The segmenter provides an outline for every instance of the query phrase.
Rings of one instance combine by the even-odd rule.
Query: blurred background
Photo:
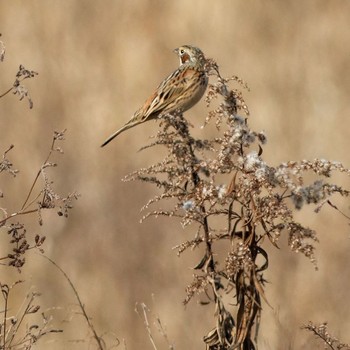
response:
[[[264,149],[264,159],[272,165],[288,160],[323,158],[340,161],[349,167],[350,89],[350,1],[283,1],[248,2],[241,0],[204,1],[198,0],[157,1],[123,0],[14,1],[0,2],[0,31],[6,47],[5,61],[0,64],[0,94],[10,87],[20,64],[39,73],[38,77],[24,82],[34,102],[34,108],[30,111],[26,101],[18,102],[17,96],[9,95],[1,99],[0,144],[1,153],[12,143],[15,147],[8,156],[20,171],[16,179],[2,175],[1,186],[5,195],[0,204],[11,212],[19,209],[50,146],[53,131],[67,128],[66,141],[60,144],[66,153],[54,157],[60,166],[50,171],[57,193],[79,192],[81,196],[67,220],[60,218],[53,212],[44,213],[44,227],[32,223],[32,232],[46,234],[45,252],[70,276],[99,334],[106,333],[108,341],[115,335],[126,343],[127,349],[152,349],[143,321],[134,310],[136,302],[144,302],[152,309],[149,322],[156,313],[165,326],[169,339],[177,349],[204,349],[202,338],[215,325],[211,306],[199,306],[197,298],[184,308],[185,288],[190,281],[201,252],[186,253],[178,259],[174,246],[194,235],[195,228],[182,229],[177,221],[161,218],[140,223],[142,206],[153,196],[155,189],[144,184],[121,182],[124,175],[161,159],[154,151],[137,152],[154,133],[158,123],[150,122],[123,134],[105,148],[98,147],[106,137],[127,121],[165,76],[178,67],[178,59],[171,51],[182,44],[194,44],[218,62],[223,76],[237,75],[247,82],[251,90],[245,97],[251,113],[249,123],[253,130],[266,132],[268,142]],[[309,321],[327,322],[337,337],[349,343],[350,233],[348,223],[338,212],[326,207],[317,216],[311,208],[297,214],[297,219],[318,230],[320,242],[317,250],[318,272],[305,257],[290,252],[285,239],[280,240],[280,251],[265,243],[270,256],[270,266],[265,276],[268,282],[266,293],[273,310],[265,304],[260,332],[260,349],[316,349],[320,344],[299,327]],[[76,301],[68,283],[53,266],[37,254],[30,253],[21,276],[4,268],[1,283],[24,279],[27,287],[33,286],[42,293],[41,306],[53,313],[55,325],[64,329],[63,335],[49,336],[37,349],[86,349],[89,341],[87,327],[81,316],[74,313]],[[207,110],[203,101],[186,114],[194,124],[194,132],[211,132],[199,129]],[[336,197],[333,202],[349,214],[349,202]],[[333,180],[349,188],[349,178],[337,175]],[[166,348],[164,340],[157,336],[158,348]]]

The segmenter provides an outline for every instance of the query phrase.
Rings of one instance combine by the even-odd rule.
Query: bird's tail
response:
[[[126,130],[134,126],[136,124],[134,123],[128,123],[122,127],[115,132],[106,139],[101,146],[102,147],[103,147],[113,140],[113,139]]]
[[[126,124],[115,132],[105,140],[101,147],[103,147],[106,145],[116,137],[123,132],[139,124],[143,123],[148,120],[153,118],[145,117],[144,118],[142,113],[141,115],[142,109],[139,109],[134,115]]]

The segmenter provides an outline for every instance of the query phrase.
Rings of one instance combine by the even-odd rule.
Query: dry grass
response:
[[[1,191],[13,194],[5,200],[8,212],[15,212],[19,199],[30,187],[45,154],[53,131],[67,128],[66,153],[55,170],[55,184],[58,194],[76,190],[83,195],[68,221],[61,220],[56,214],[44,213],[45,228],[35,228],[33,232],[47,236],[45,251],[72,278],[99,331],[112,331],[125,340],[128,348],[150,347],[143,324],[133,310],[137,300],[150,304],[151,294],[155,293],[160,317],[167,326],[170,341],[175,340],[176,348],[198,348],[203,346],[202,337],[212,325],[212,310],[189,303],[185,309],[181,303],[185,296],[184,287],[192,282],[189,267],[195,265],[203,252],[185,253],[178,260],[170,249],[194,234],[188,227],[179,232],[177,223],[162,219],[145,221],[141,226],[139,209],[154,195],[152,187],[120,181],[126,174],[160,160],[163,152],[152,149],[137,153],[159,125],[152,122],[124,135],[106,150],[100,151],[99,145],[107,133],[123,124],[164,76],[176,67],[177,61],[170,51],[182,44],[194,44],[218,61],[223,76],[237,74],[250,84],[251,92],[245,94],[250,109],[249,126],[255,130],[265,130],[269,141],[264,148],[264,160],[269,164],[278,164],[289,159],[334,159],[349,165],[348,141],[349,119],[348,90],[349,54],[348,3],[329,1],[248,3],[244,1],[222,1],[204,5],[201,1],[181,1],[174,2],[131,1],[79,2],[2,2],[0,14],[1,32],[6,48],[5,60],[1,64],[1,93],[9,89],[20,64],[40,73],[38,77],[25,81],[35,106],[32,110],[9,94],[1,100],[1,154],[12,144],[11,161],[22,170],[15,180],[8,176],[2,178]],[[347,222],[330,207],[326,207],[316,216],[311,208],[296,213],[296,219],[317,230],[320,242],[316,254],[319,270],[317,274],[307,260],[288,253],[286,238],[281,237],[281,251],[266,247],[271,266],[265,277],[270,282],[265,295],[274,308],[263,307],[260,349],[317,348],[299,327],[312,319],[316,323],[327,321],[339,338],[348,343],[349,318],[347,310],[349,285],[344,276],[349,268]],[[23,269],[21,279],[32,277],[46,306],[62,306],[75,301],[68,288],[64,288],[54,269],[33,254]],[[78,317],[69,317],[70,322],[55,325],[65,331],[48,346],[52,349],[87,347],[69,340],[87,338]],[[194,125],[194,138],[214,136],[215,128],[200,129],[207,111],[202,102],[185,115]],[[334,204],[348,214],[348,202],[337,198]],[[349,178],[337,174],[333,182],[349,186]],[[18,279],[4,269],[1,280]]]

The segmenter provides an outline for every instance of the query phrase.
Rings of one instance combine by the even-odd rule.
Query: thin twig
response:
[[[39,177],[43,170],[45,166],[48,162],[51,156],[54,149],[54,146],[57,139],[58,138],[54,137],[53,138],[50,150],[46,159],[43,164],[44,164],[40,169],[37,174],[34,180],[26,198],[23,204],[21,209],[23,210],[25,207],[31,195]]]
[[[105,345],[102,338],[98,336],[98,335],[89,317],[86,312],[84,305],[81,300],[77,290],[76,289],[73,283],[64,270],[51,259],[44,255],[40,255],[42,256],[52,263],[63,275],[68,282],[73,291],[74,294],[78,302],[79,306],[88,325],[93,335],[100,350],[104,350],[105,349]]]
[[[7,91],[0,95],[0,98],[4,97],[6,95],[14,89],[14,86],[12,86],[12,87],[7,90]]]
[[[138,304],[138,302],[135,307],[135,310],[138,315],[142,318],[142,317],[138,311],[137,307],[139,304],[142,310],[144,323],[146,327],[150,341],[154,349],[155,350],[157,350],[157,347],[155,343],[153,338],[151,329],[149,324],[146,310],[148,309],[146,305],[143,303]]]

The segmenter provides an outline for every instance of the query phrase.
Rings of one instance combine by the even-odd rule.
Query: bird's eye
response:
[[[184,49],[180,49],[180,53],[182,56],[185,52]]]

